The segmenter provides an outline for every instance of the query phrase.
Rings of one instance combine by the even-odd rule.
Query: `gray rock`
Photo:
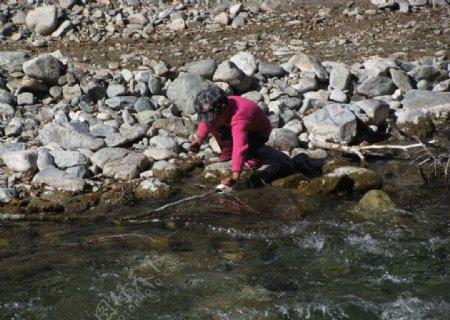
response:
[[[441,82],[440,82],[433,87],[432,91],[437,92],[446,92],[450,91],[450,79],[448,79]]]
[[[409,0],[410,5],[413,6],[422,6],[427,5],[429,1],[427,0]]]
[[[228,25],[229,21],[229,17],[227,13],[223,12],[214,17],[214,23],[216,23],[222,25]]]
[[[64,100],[65,99],[66,99],[70,100],[74,98],[79,98],[82,94],[82,92],[80,86],[77,84],[73,86],[70,86],[66,85],[62,88]]]
[[[402,13],[409,13],[410,11],[410,6],[408,1],[406,0],[395,0],[399,8],[399,12]]]
[[[103,139],[96,138],[90,134],[89,129],[75,122],[71,122],[67,123],[60,123],[62,124],[54,123],[46,124],[40,131],[38,137],[42,144],[46,145],[53,142],[65,149],[68,150],[80,148],[85,148],[91,150],[97,150],[103,147],[105,143],[104,143]]]
[[[329,99],[333,101],[344,103],[348,101],[348,97],[347,96],[342,90],[338,89],[332,89],[330,93]]]
[[[327,81],[329,77],[327,72],[325,68],[317,58],[304,54],[297,54],[292,57],[288,62],[288,64],[292,64],[296,67],[303,72],[313,72],[316,76],[319,81]]]
[[[370,0],[371,3],[381,9],[393,7],[395,5],[395,1],[393,0]]]
[[[130,151],[126,149],[120,148],[116,148],[106,147],[94,153],[90,159],[93,164],[93,165],[98,166],[98,167],[103,169],[103,168],[108,162],[118,160],[124,158],[128,153],[129,155]]]
[[[204,171],[205,178],[206,177],[210,177],[211,173],[213,175],[223,175],[221,176],[229,175],[230,169],[230,161],[226,161],[224,162],[219,162],[211,163],[205,166]]]
[[[393,68],[397,68],[397,64],[394,60],[390,59],[386,59],[374,58],[375,59],[371,59],[364,61],[363,65],[366,70],[374,71],[378,76],[387,76],[388,74],[389,69]]]
[[[144,154],[147,157],[152,160],[160,161],[161,160],[165,160],[177,157],[177,153],[171,150],[158,148],[159,147],[149,147],[145,149]]]
[[[180,70],[211,80],[213,79],[213,76],[218,66],[216,61],[212,59],[206,59],[208,60],[203,60],[190,63],[187,64],[180,68]]]
[[[285,76],[286,72],[283,68],[278,65],[269,64],[267,63],[259,62],[258,65],[258,73],[259,73],[264,76],[269,77],[280,77]]]
[[[106,97],[106,92],[105,88],[96,82],[94,81],[83,81],[79,84],[83,92],[84,93],[89,96],[90,99],[94,102],[96,102]]]
[[[5,153],[1,156],[4,163],[10,170],[18,172],[22,172],[35,171],[37,168],[37,154],[36,150],[23,150],[19,151],[14,151]]]
[[[0,101],[0,114],[3,118],[7,118],[13,116],[15,113],[15,108],[12,106],[8,104],[2,103]]]
[[[4,155],[3,154],[15,151],[21,151],[26,150],[26,144],[21,142],[17,143],[0,143],[0,157]]]
[[[311,77],[302,77],[304,78],[299,79],[298,83],[293,85],[292,87],[298,91],[301,94],[311,91],[315,90],[318,88],[318,84],[315,78]]]
[[[293,119],[285,124],[283,127],[283,128],[288,129],[292,131],[298,136],[303,130],[303,126],[301,121],[297,119]]]
[[[11,93],[3,89],[0,89],[0,103],[7,104],[11,106],[16,106],[16,100],[15,96]]]
[[[152,110],[145,110],[135,114],[135,116],[137,120],[140,124],[149,125],[151,125],[156,119],[160,119],[161,117],[161,113],[160,111]]]
[[[170,150],[174,152],[178,152],[178,145],[174,139],[174,138],[167,136],[163,136],[157,135],[159,136],[155,136],[150,139],[150,146],[156,147],[157,148]]]
[[[103,124],[98,124],[96,125],[90,126],[90,133],[95,137],[104,138],[119,132],[118,128],[114,126]]]
[[[22,66],[25,61],[29,58],[29,53],[25,51],[10,52],[6,51],[4,52],[0,52],[0,67],[9,72],[20,72],[23,70]]]
[[[90,162],[88,158],[83,154],[77,151],[51,151],[50,153],[54,160],[54,162],[58,168],[63,169],[65,169],[69,167],[80,166],[84,166],[86,165]]]
[[[413,81],[411,79],[406,73],[405,71],[392,68],[391,70],[390,68],[390,73],[393,83],[400,89],[405,93],[409,91],[410,90],[414,89]]]
[[[437,79],[441,76],[441,73],[439,69],[433,66],[429,65],[419,65],[408,72],[408,75],[412,77],[417,81],[423,80],[432,81],[436,80]]]
[[[43,171],[46,167],[54,167],[55,165],[53,157],[50,153],[51,151],[50,149],[43,147],[45,148],[39,148],[38,152],[37,165],[39,171]]]
[[[5,128],[5,135],[8,136],[19,136],[21,133],[24,127],[24,122],[22,118],[13,118],[8,124]]]
[[[135,24],[142,25],[142,26],[146,25],[149,21],[142,13],[138,13],[129,16],[128,19],[131,24]]]
[[[161,92],[162,86],[162,82],[161,78],[151,75],[147,83],[147,85],[151,95],[159,95]]]
[[[77,0],[59,0],[59,4],[61,8],[66,9],[71,9],[77,2]]]
[[[34,104],[35,100],[34,95],[30,92],[26,92],[19,94],[17,97],[17,104],[20,105],[30,105]]]
[[[135,191],[135,195],[140,199],[145,198],[155,198],[159,199],[168,197],[172,192],[172,187],[156,178],[152,178],[142,181],[138,186]]]
[[[126,87],[121,84],[110,84],[107,89],[106,92],[108,97],[111,98],[118,96],[122,96],[126,94]]]
[[[289,129],[285,128],[276,128],[272,130],[269,140],[267,144],[273,147],[283,151],[289,151],[299,146],[299,141],[298,137],[295,132]]]
[[[174,31],[180,31],[185,29],[186,28],[186,24],[183,18],[179,18],[172,21],[168,24],[168,28]]]
[[[318,139],[329,139],[340,142],[348,143],[352,141],[356,135],[357,131],[357,124],[355,116],[348,106],[339,104],[329,104],[302,119],[309,133],[313,134]]]
[[[106,105],[113,109],[118,109],[133,108],[138,98],[134,96],[118,96],[105,100]]]
[[[17,193],[15,189],[13,188],[0,188],[0,203],[1,203],[7,204],[8,203],[17,196]]]
[[[167,119],[160,119],[155,121],[152,126],[153,129],[164,129],[172,133],[178,137],[189,138],[189,136],[195,133],[195,124],[191,121],[184,118],[176,117],[172,117]]]
[[[334,89],[342,90],[342,91],[347,89],[350,82],[351,76],[349,68],[342,66],[338,66],[334,68],[333,68],[330,73],[330,87]]]
[[[18,10],[11,19],[12,23],[16,25],[24,25],[26,22],[26,16],[25,12]]]
[[[65,170],[66,173],[74,175],[79,178],[82,179],[86,178],[89,174],[89,172],[86,166],[73,166],[75,167],[70,167]]]
[[[51,55],[45,54],[33,59],[26,61],[23,65],[23,70],[25,74],[31,77],[36,79],[41,80],[50,85],[56,85],[62,73],[62,65],[60,61],[56,58]]]
[[[233,56],[229,59],[229,61],[234,63],[240,70],[244,72],[244,74],[248,76],[248,77],[252,77],[256,72],[258,67],[256,59],[252,53],[248,52],[239,52],[239,53]]]
[[[111,135],[105,138],[105,143],[110,147],[116,147],[125,145],[133,142],[145,136],[147,132],[148,128],[146,125],[138,124],[132,126],[125,124],[120,127],[119,132]]]
[[[54,38],[58,39],[65,35],[66,33],[72,29],[73,29],[73,25],[72,24],[69,20],[65,20],[51,35],[52,38]]]
[[[85,189],[86,183],[84,179],[81,179],[74,174],[68,173],[54,167],[47,167],[34,176],[33,183],[40,185],[44,184],[56,189],[60,190],[76,192],[80,192]]]
[[[368,100],[364,100],[356,102],[355,105],[359,106],[369,117],[372,120],[367,124],[373,124],[377,126],[385,122],[389,115],[390,108],[388,104],[379,100],[369,99]]]
[[[27,28],[36,33],[43,35],[48,35],[52,33],[56,29],[57,25],[57,11],[55,6],[43,6],[35,9],[29,12],[26,17],[26,22]]]
[[[218,67],[213,77],[213,81],[218,82],[225,82],[232,86],[237,91],[243,92],[249,89],[252,83],[251,79],[232,62],[230,61],[223,61]]]
[[[382,76],[374,76],[376,77],[371,77],[366,80],[360,85],[358,87],[358,93],[359,93],[369,98],[385,95],[393,94],[396,88],[393,82],[390,78]]]
[[[428,111],[433,114],[440,112],[445,114],[450,112],[450,92],[438,92],[418,90],[411,90],[406,93],[402,102],[403,108],[407,110],[412,110],[421,108]]]
[[[139,97],[136,101],[134,105],[134,108],[138,113],[143,111],[150,110],[155,110],[155,107],[153,103],[149,98],[145,97]]]
[[[233,19],[231,24],[232,28],[236,29],[237,28],[246,26],[245,25],[245,18],[242,16],[238,16],[234,18]]]
[[[167,97],[175,103],[179,110],[187,114],[194,114],[193,102],[197,94],[202,90],[209,88],[216,87],[212,82],[201,77],[197,75],[187,73],[181,75],[171,83],[167,90]]]
[[[110,177],[114,177],[116,179],[128,180],[138,178],[140,173],[144,170],[149,163],[147,157],[141,154],[133,152],[130,152],[122,158],[108,161],[103,168],[103,174]]]

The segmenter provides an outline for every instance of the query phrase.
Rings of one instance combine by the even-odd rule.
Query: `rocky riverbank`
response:
[[[388,174],[363,168],[348,159],[339,162],[327,149],[332,147],[394,142],[398,144],[410,143],[399,135],[397,128],[424,141],[434,137],[445,150],[450,133],[450,62],[448,58],[449,16],[445,8],[434,9],[417,1],[371,1],[384,8],[361,11],[354,5],[324,7],[306,10],[305,6],[288,13],[272,8],[273,3],[267,2],[253,8],[239,4],[210,11],[191,3],[158,6],[109,3],[83,4],[74,1],[59,1],[56,6],[4,4],[1,32],[5,48],[0,54],[0,91],[1,137],[0,200],[5,207],[3,212],[81,212],[93,207],[113,204],[134,199],[165,199],[174,193],[178,184],[195,181],[212,186],[228,173],[229,163],[215,163],[211,161],[219,150],[213,138],[204,144],[198,156],[188,155],[187,150],[196,128],[196,119],[192,105],[195,94],[206,87],[219,86],[230,94],[240,94],[256,102],[267,112],[274,128],[267,147],[262,150],[264,166],[243,176],[242,185],[272,184],[297,190],[298,196],[369,191],[382,189]],[[337,20],[335,10],[341,10],[338,17],[358,21],[374,17],[371,23],[388,15],[412,18],[427,15],[447,26],[427,29],[428,34],[445,38],[447,42],[436,40],[429,46],[421,42],[421,48],[433,49],[433,55],[414,55],[417,59],[407,60],[411,52],[398,52],[374,56],[382,51],[370,52],[371,57],[357,61],[323,59],[328,55],[312,55],[310,44],[292,39],[286,47],[277,43],[267,46],[257,38],[231,42],[221,39],[228,49],[223,51],[208,44],[208,35],[217,37],[233,29],[244,33],[246,27],[269,26],[273,17],[283,17],[282,25],[322,31]],[[120,38],[140,40],[174,39],[182,34],[188,38],[182,43],[191,45],[192,56],[174,49],[177,43],[162,48],[159,56],[127,53],[127,43],[110,44]],[[361,51],[377,41],[378,37],[358,34],[358,38],[336,38],[329,46],[343,47],[342,56],[356,44]],[[59,43],[99,43],[94,52],[87,54],[73,51],[52,50]],[[394,206],[384,192],[370,192],[362,205],[389,207]],[[421,31],[422,22],[415,22],[401,31]],[[303,12],[313,12],[314,20],[293,19]],[[207,32],[194,35],[200,28]],[[208,49],[197,50],[198,44]]]

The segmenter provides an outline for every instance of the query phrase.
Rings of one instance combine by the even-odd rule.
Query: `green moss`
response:
[[[349,161],[345,159],[333,159],[324,164],[324,165],[322,168],[324,174],[330,173],[334,171],[336,169],[340,167],[346,166],[350,166],[351,165],[350,161]]]
[[[359,206],[362,208],[381,209],[381,210],[386,209],[392,209],[396,208],[396,204],[392,201],[388,194],[381,190],[370,190],[363,196],[359,202]]]
[[[291,188],[291,189],[299,187],[302,181],[309,181],[310,179],[303,174],[302,173],[298,173],[282,178],[278,179],[272,182],[272,186],[274,186],[286,188]]]
[[[399,129],[400,129],[409,135],[416,136],[420,139],[426,139],[431,137],[435,131],[435,129],[432,120],[427,118],[420,118],[417,124],[416,124],[412,122],[407,122],[400,124],[398,124]]]

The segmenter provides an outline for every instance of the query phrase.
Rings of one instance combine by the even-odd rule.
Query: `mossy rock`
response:
[[[181,180],[183,173],[181,169],[177,168],[175,169],[157,170],[153,170],[153,173],[154,177],[155,177],[168,182],[175,182]]]
[[[42,193],[41,197],[42,200],[56,203],[63,206],[67,212],[83,212],[89,209],[94,206],[98,203],[99,195],[90,193],[78,195],[76,195],[70,192],[58,191],[50,191]]]
[[[336,169],[340,167],[346,166],[350,166],[351,165],[350,161],[349,161],[345,159],[333,159],[324,164],[324,165],[322,168],[324,174],[330,173],[334,171]]]
[[[169,185],[155,178],[151,178],[143,181],[138,185],[134,191],[135,197],[139,199],[151,198],[160,200],[169,198],[174,192],[173,188]]]
[[[44,200],[44,199],[37,197],[32,197],[34,198],[30,198],[27,206],[25,210],[28,213],[52,212],[63,212],[65,211],[65,207],[61,204],[57,202],[53,201]]]
[[[299,187],[301,183],[305,181],[311,180],[302,173],[298,173],[296,174],[290,175],[286,177],[275,180],[272,182],[272,186],[294,189]]]
[[[386,209],[392,209],[396,208],[396,204],[392,201],[388,194],[381,190],[370,190],[363,196],[359,202],[359,206],[362,208],[379,209],[383,210]]]
[[[196,168],[200,168],[204,166],[203,161],[198,159],[185,159],[187,160],[180,161],[176,163],[177,166],[183,175],[196,169]]]
[[[435,132],[435,128],[432,120],[428,118],[419,118],[418,123],[409,122],[401,123],[397,125],[399,129],[403,131],[407,134],[411,136],[416,136],[420,139],[426,139],[432,137],[433,133]]]
[[[334,170],[332,174],[337,175],[345,175],[355,182],[354,183],[353,191],[358,192],[373,189],[380,189],[383,184],[383,178],[378,174],[371,170],[364,168],[345,166],[347,167],[341,167]]]

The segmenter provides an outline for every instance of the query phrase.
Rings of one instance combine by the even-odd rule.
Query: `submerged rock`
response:
[[[396,207],[396,205],[391,199],[388,194],[381,190],[370,190],[361,198],[359,202],[359,206],[362,208],[377,209],[392,209]]]

